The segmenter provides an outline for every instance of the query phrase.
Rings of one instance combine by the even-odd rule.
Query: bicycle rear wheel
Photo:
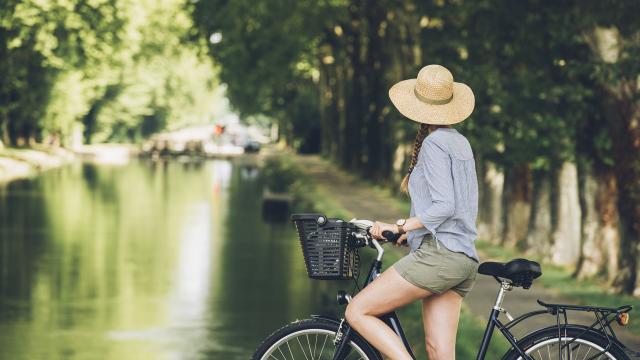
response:
[[[276,331],[265,340],[256,351],[251,359],[255,360],[332,360],[335,350],[333,342],[339,324],[321,319],[308,319],[291,323]],[[344,360],[381,360],[379,353],[368,343],[358,335],[352,334],[349,344],[349,350]]]
[[[615,343],[610,344],[606,337],[601,334],[594,331],[585,331],[586,328],[580,327],[571,327],[562,332],[562,337],[558,337],[558,328],[553,326],[538,331],[527,336],[518,342],[519,347],[524,350],[524,352],[535,360],[566,360],[570,359],[615,360],[627,360],[629,358],[619,346]],[[523,360],[515,351],[511,350],[503,358],[503,360]]]

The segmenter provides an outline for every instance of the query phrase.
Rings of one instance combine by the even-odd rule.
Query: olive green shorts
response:
[[[463,297],[473,288],[479,264],[475,260],[463,253],[451,251],[441,244],[437,246],[434,238],[430,234],[425,236],[419,248],[397,261],[393,266],[402,277],[414,285],[436,294],[440,294],[451,289]]]

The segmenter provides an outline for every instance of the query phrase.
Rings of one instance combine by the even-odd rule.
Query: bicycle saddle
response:
[[[525,259],[515,259],[506,263],[494,262],[485,262],[480,265],[478,269],[478,273],[504,279],[510,280],[513,286],[520,286],[526,289],[530,288],[533,280],[539,277],[542,273],[540,264],[536,262]]]

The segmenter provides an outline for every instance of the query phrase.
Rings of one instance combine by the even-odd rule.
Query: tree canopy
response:
[[[623,248],[631,253],[640,240],[640,120],[639,87],[640,3],[631,0],[589,1],[434,0],[427,1],[302,0],[194,1],[191,12],[202,38],[216,37],[209,45],[209,53],[221,67],[220,80],[227,84],[232,105],[244,115],[266,114],[279,123],[283,137],[300,151],[319,151],[368,179],[398,184],[406,168],[407,143],[414,137],[417,125],[403,120],[387,98],[387,90],[397,81],[415,77],[422,66],[440,62],[452,71],[456,80],[469,84],[476,94],[476,108],[470,120],[458,125],[473,143],[476,157],[494,164],[505,173],[505,191],[521,193],[524,201],[531,201],[531,178],[549,177],[566,161],[577,163],[580,169],[594,166],[600,171],[614,171],[621,194],[618,204],[624,235]],[[628,291],[635,278],[631,271],[617,282]],[[636,262],[624,265],[636,270]]]
[[[174,0],[153,1],[109,0],[27,0],[6,2],[0,9],[0,127],[5,141],[15,144],[21,139],[45,139],[54,136],[67,143],[71,141],[73,134],[83,133],[84,141],[131,141],[167,127],[207,121],[221,105],[221,98],[213,64],[201,51],[204,41],[193,41],[191,18],[184,8],[182,1]]]

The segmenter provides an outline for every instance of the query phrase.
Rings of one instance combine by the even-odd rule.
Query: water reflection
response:
[[[330,285],[310,282],[305,275],[304,265],[295,234],[289,224],[267,224],[261,220],[261,181],[255,166],[237,166],[227,161],[201,162],[139,162],[121,166],[76,165],[48,173],[38,179],[14,182],[0,189],[0,348],[4,359],[181,359],[186,358],[247,359],[260,340],[277,326],[317,311],[322,305],[322,294],[334,292]]]

